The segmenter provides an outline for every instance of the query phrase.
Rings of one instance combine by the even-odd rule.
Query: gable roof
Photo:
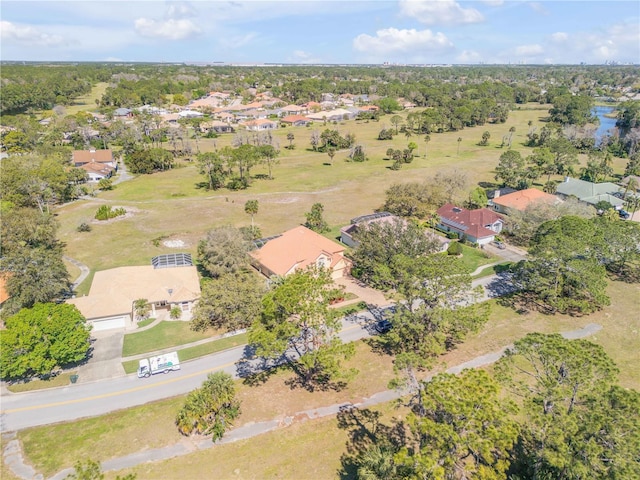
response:
[[[539,202],[552,203],[558,202],[558,198],[555,196],[534,188],[530,188],[528,189],[522,190],[507,194],[493,199],[493,203],[508,208],[519,210],[525,210],[530,204]]]
[[[72,154],[72,160],[74,164],[79,165],[93,162],[100,163],[112,163],[114,160],[112,151],[109,149],[105,150],[103,149],[97,150],[93,149],[91,150],[74,150]]]
[[[564,182],[557,185],[557,193],[568,196],[571,195],[575,196],[581,200],[603,194],[612,194],[621,190],[619,186],[609,182],[599,183],[595,183],[569,177],[567,177]]]
[[[281,119],[281,122],[288,123],[293,123],[301,121],[308,123],[312,121],[308,118],[304,116],[300,115],[288,115],[290,116],[286,116]]]
[[[274,274],[284,276],[293,269],[303,269],[310,265],[314,264],[320,255],[324,254],[331,259],[331,269],[341,260],[347,260],[341,255],[346,248],[303,226],[299,226],[285,232],[280,236],[269,241],[260,248],[250,253],[252,257]]]
[[[92,162],[83,164],[78,167],[84,170],[88,173],[93,173],[107,176],[114,172],[115,168],[109,165],[95,162]]]
[[[95,272],[89,295],[67,300],[67,303],[76,305],[83,315],[88,319],[130,314],[134,300],[145,298],[150,302],[166,301],[173,303],[197,300],[200,296],[200,286],[196,266],[155,269],[151,264],[147,266],[130,266]]]

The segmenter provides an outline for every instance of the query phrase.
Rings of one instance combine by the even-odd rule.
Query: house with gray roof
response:
[[[563,199],[572,196],[583,202],[594,206],[600,202],[605,201],[611,204],[617,210],[621,209],[624,205],[624,201],[616,195],[620,195],[622,191],[621,187],[609,182],[595,183],[570,177],[566,177],[564,182],[557,186],[556,194]]]

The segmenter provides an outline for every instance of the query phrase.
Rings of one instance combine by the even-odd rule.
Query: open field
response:
[[[108,86],[107,82],[100,82],[102,83],[97,83],[89,94],[79,97],[74,101],[73,105],[65,107],[65,115],[74,115],[82,111],[92,111],[97,110],[96,100],[100,100],[105,92]]]
[[[338,152],[332,166],[325,165],[329,158],[326,154],[308,151],[310,128],[287,128],[278,130],[273,134],[285,146],[287,131],[295,132],[297,148],[293,151],[282,149],[281,164],[274,166],[274,180],[255,180],[248,190],[235,192],[226,190],[208,191],[196,187],[204,179],[192,164],[166,172],[143,176],[122,184],[92,200],[75,202],[58,209],[61,225],[60,236],[67,246],[66,254],[87,264],[94,271],[117,266],[148,263],[152,256],[177,250],[162,245],[162,240],[182,240],[185,246],[179,250],[195,253],[198,241],[209,228],[226,223],[237,226],[248,225],[251,219],[244,211],[244,203],[250,199],[258,199],[260,209],[254,220],[265,235],[272,235],[304,222],[304,213],[309,211],[313,203],[320,202],[325,206],[325,218],[332,227],[342,226],[355,216],[369,213],[384,203],[384,192],[392,183],[423,180],[443,169],[457,168],[466,173],[471,184],[493,181],[492,170],[504,150],[499,148],[500,138],[515,125],[514,146],[525,154],[530,150],[520,145],[526,138],[528,120],[533,120],[537,127],[547,111],[540,109],[512,111],[509,122],[498,125],[490,124],[457,132],[431,135],[426,160],[424,139],[416,137],[409,138],[418,144],[418,157],[399,171],[389,170],[390,161],[383,159],[388,147],[405,148],[408,140],[402,134],[389,141],[376,141],[377,134],[388,119],[368,123],[351,121],[331,128],[337,128],[344,134],[351,130],[365,147],[371,160],[364,163],[345,162],[348,151]],[[92,220],[96,210],[103,203],[124,207],[132,214],[128,217],[99,223]],[[202,139],[200,143],[201,150],[211,150],[229,143],[233,136],[227,135],[217,139]],[[490,130],[492,138],[488,147],[476,146],[484,130]],[[82,222],[92,223],[92,232],[79,233],[74,229]],[[253,175],[266,173],[266,167],[260,166],[252,170]],[[458,137],[462,137],[460,156],[456,155]],[[99,251],[86,248],[86,244],[103,246]]]
[[[640,388],[640,317],[636,300],[640,295],[640,285],[612,282],[608,289],[613,305],[591,315],[579,317],[562,315],[548,316],[535,312],[521,315],[492,301],[492,315],[486,326],[457,349],[444,356],[441,364],[433,371],[439,371],[501,348],[529,332],[554,332],[578,329],[590,323],[602,324],[603,330],[589,339],[602,345],[620,368],[620,383],[627,388]],[[26,430],[18,433],[28,458],[38,470],[50,474],[71,465],[78,457],[104,460],[136,451],[174,443],[184,439],[178,435],[172,419],[182,399],[174,398],[95,418]],[[343,433],[336,430],[332,419],[311,422],[276,432],[243,443],[247,457],[235,456],[233,446],[217,447],[212,450],[186,456],[167,462],[146,465],[137,469],[138,479],[156,479],[162,467],[167,473],[162,478],[181,478],[168,475],[187,467],[214,472],[221,465],[225,465],[220,474],[224,479],[227,467],[257,469],[239,478],[256,478],[271,476],[265,471],[272,462],[277,462],[288,473],[286,465],[292,465],[302,452],[307,452],[304,467],[309,472],[319,471],[317,478],[335,478],[335,471],[322,473],[326,461],[335,465],[344,449]],[[239,384],[239,395],[243,412],[236,425],[282,417],[304,410],[347,401],[358,402],[362,398],[386,389],[388,381],[393,377],[391,357],[373,352],[366,342],[357,342],[357,355],[348,364],[361,370],[358,375],[343,391],[320,391],[311,393],[301,389],[292,389],[284,383],[292,374],[285,370],[271,375],[265,383],[255,387]],[[331,448],[331,459],[323,458],[320,446],[326,437],[336,439]],[[280,445],[277,456],[264,447],[265,437]],[[240,458],[252,458],[250,467]],[[228,459],[221,463],[219,454]]]

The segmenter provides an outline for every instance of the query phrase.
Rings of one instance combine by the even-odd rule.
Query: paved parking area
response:
[[[124,334],[124,330],[107,330],[109,331],[96,332],[92,332],[93,346],[92,356],[87,363],[79,367],[78,374],[78,383],[81,383],[111,378],[125,375],[121,362],[122,351]]]

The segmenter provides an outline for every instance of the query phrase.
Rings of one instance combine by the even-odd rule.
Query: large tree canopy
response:
[[[2,347],[2,354],[0,361],[3,379],[17,379],[37,375],[48,375],[57,367],[61,367],[84,359],[90,347],[89,338],[91,329],[75,306],[64,304],[45,303],[21,311],[5,320],[6,329],[0,337],[0,343]]]
[[[393,257],[397,255],[404,255],[410,258],[414,258],[433,253],[439,250],[440,244],[432,234],[428,235],[424,228],[411,222],[399,219],[393,221],[372,223],[358,226],[354,235],[357,245],[352,255],[354,265],[352,273],[364,281],[376,287],[385,289],[397,287],[398,278],[393,269]]]
[[[249,334],[249,342],[256,347],[256,355],[272,359],[284,358],[299,375],[304,386],[311,389],[316,385],[325,385],[334,381],[348,379],[354,372],[343,368],[342,361],[351,357],[354,353],[354,344],[344,344],[338,336],[341,324],[336,315],[329,307],[329,302],[341,292],[335,287],[328,271],[314,268],[308,270],[295,272],[287,277],[264,297],[262,315],[251,327]]]
[[[250,247],[250,242],[245,238],[240,230],[231,226],[217,227],[207,232],[206,238],[200,241],[198,245],[198,257],[202,265],[212,277],[218,277],[226,273],[234,274],[249,268],[249,258],[248,254]]]

